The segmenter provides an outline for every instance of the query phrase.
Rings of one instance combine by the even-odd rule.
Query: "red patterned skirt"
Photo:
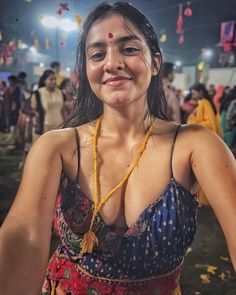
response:
[[[50,261],[48,268],[47,276],[44,282],[42,290],[42,295],[97,295],[155,295],[181,295],[179,284],[179,278],[184,264],[182,263],[174,270],[164,275],[159,276],[146,279],[133,280],[115,279],[110,279],[103,277],[96,277],[87,272],[77,264],[73,263],[67,258],[63,258],[53,255]]]

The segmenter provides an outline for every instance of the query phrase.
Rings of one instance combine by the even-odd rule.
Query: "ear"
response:
[[[154,62],[152,71],[152,75],[155,76],[157,75],[160,69],[161,63],[161,57],[160,53],[156,53],[154,57]]]

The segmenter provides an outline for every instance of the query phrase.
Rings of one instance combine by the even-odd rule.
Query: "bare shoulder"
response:
[[[212,145],[219,148],[220,146],[224,149],[227,148],[225,144],[221,138],[209,129],[199,125],[193,124],[184,124],[180,125],[178,123],[172,122],[156,119],[154,125],[154,133],[158,135],[168,136],[173,137],[178,128],[178,140],[182,144],[182,148],[188,147],[194,151],[201,149],[204,149],[212,147]]]
[[[191,147],[193,154],[201,153],[205,155],[209,153],[220,153],[227,154],[231,157],[233,156],[231,152],[221,137],[216,134],[211,130],[205,127],[199,125],[191,124],[181,125],[180,135],[181,134],[183,142],[187,144]]]
[[[44,152],[53,153],[58,151],[58,152],[62,151],[66,144],[67,142],[72,140],[72,134],[75,134],[75,131],[73,131],[73,128],[64,128],[66,129],[61,129],[48,131],[46,132],[38,138],[34,144],[33,143],[32,149],[39,149]]]

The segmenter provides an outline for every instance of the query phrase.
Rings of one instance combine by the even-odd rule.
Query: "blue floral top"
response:
[[[105,223],[100,214],[97,215],[93,228],[99,240],[99,244],[94,248],[93,253],[81,255],[80,250],[80,245],[84,234],[89,229],[92,213],[93,203],[85,195],[79,185],[72,181],[63,173],[60,190],[57,200],[54,221],[55,229],[61,240],[61,244],[57,250],[57,253],[63,256],[69,257],[70,261],[78,265],[79,268],[96,277],[104,277],[112,279],[140,279],[152,277],[165,274],[177,268],[182,262],[187,250],[193,242],[196,229],[197,203],[196,196],[187,191],[174,177],[172,167],[172,160],[174,145],[179,127],[177,129],[173,143],[171,154],[171,179],[161,195],[141,213],[138,219],[128,228],[118,228],[114,226],[110,226]]]

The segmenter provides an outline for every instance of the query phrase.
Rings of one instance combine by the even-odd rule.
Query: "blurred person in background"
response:
[[[215,107],[216,107],[216,108],[219,113],[220,103],[220,102],[224,94],[224,87],[223,85],[219,85],[216,89],[216,93],[213,98],[213,102]]]
[[[223,133],[223,137],[225,142],[228,146],[230,148],[232,148],[232,133],[231,135],[232,129],[229,129],[229,126],[227,121],[226,116],[229,106],[231,103],[235,98],[235,91],[233,88],[232,91],[229,87],[225,87],[225,90],[223,95],[220,100],[219,105],[220,114],[221,118],[221,125]]]
[[[175,93],[175,91],[173,85],[171,84],[174,80],[174,67],[173,63],[165,62],[162,67],[163,73],[163,80],[162,78],[163,83],[164,91],[167,103],[167,110],[168,118],[178,123],[182,122],[181,121],[180,107],[180,103]]]
[[[52,62],[50,65],[51,69],[55,72],[56,78],[56,86],[59,87],[60,87],[61,84],[64,78],[62,78],[64,77],[60,75],[61,66],[60,62],[56,61]]]
[[[70,116],[72,113],[74,106],[75,101],[74,92],[74,87],[72,81],[69,80],[71,79],[64,79],[61,84],[60,87],[60,88],[62,91],[63,96],[64,100],[63,115],[64,120],[67,120]]]
[[[226,127],[226,131],[224,135],[224,139],[231,150],[235,149],[236,139],[236,85],[232,90],[229,96],[229,100],[228,98],[229,105],[226,111],[226,120],[227,124]]]
[[[181,103],[181,120],[182,124],[184,124],[186,123],[189,116],[194,110],[197,106],[197,101],[193,99],[192,98],[191,89],[188,94],[184,97],[184,101],[182,105]]]
[[[229,95],[231,91],[231,87],[230,86],[226,86],[224,90],[225,94],[228,95]]]
[[[27,80],[27,74],[24,72],[20,72],[17,77],[18,81],[18,84],[21,90],[21,98],[19,114],[17,125],[19,133],[18,136],[18,142],[19,146],[23,148],[25,144],[26,121],[28,121],[29,110],[31,102],[31,95],[32,93],[29,87]]]
[[[204,84],[200,83],[197,83],[191,87],[191,96],[192,100],[196,102],[197,106],[192,113],[188,116],[187,123],[190,124],[196,124],[201,125],[210,129],[220,136],[222,136],[222,131],[221,126],[219,120],[218,113],[216,108],[209,96]]]
[[[4,114],[3,105],[4,93],[7,87],[7,85],[5,81],[0,80],[0,132],[4,132],[5,131],[4,120]]]
[[[6,89],[4,93],[3,100],[3,111],[4,123],[6,132],[10,132],[11,134],[9,139],[9,143],[16,144],[17,138],[17,124],[22,97],[21,89],[18,85],[17,77],[14,75],[12,75],[8,77],[8,86]]]
[[[208,93],[211,99],[213,100],[214,95],[215,97],[216,92],[215,85],[214,84],[210,84],[208,89]]]
[[[63,121],[63,117],[62,113],[64,105],[64,101],[63,96],[61,90],[57,87],[56,82],[56,76],[54,71],[50,69],[45,70],[39,81],[39,89],[33,93],[31,100],[31,105],[32,109],[36,111],[36,134],[40,135],[47,131],[57,128]]]

